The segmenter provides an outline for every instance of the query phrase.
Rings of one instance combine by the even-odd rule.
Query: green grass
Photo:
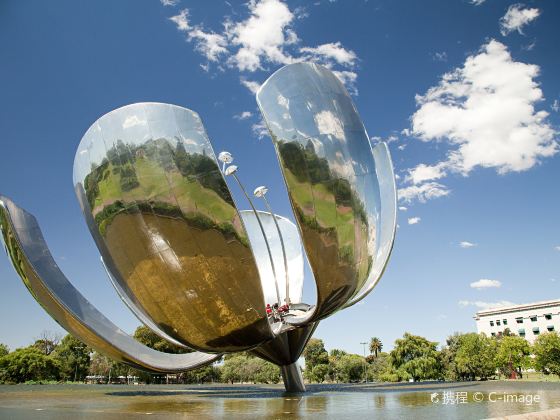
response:
[[[174,197],[176,197],[179,205],[183,210],[192,212],[197,211],[214,220],[220,222],[233,219],[235,212],[234,208],[222,199],[216,192],[206,188],[196,182],[190,182],[176,170],[168,171],[167,175],[158,163],[147,159],[136,159],[134,166],[140,186],[124,193],[120,186],[120,173],[113,173],[113,164],[108,164],[109,175],[98,184],[99,194],[95,202],[96,207],[105,206],[117,200],[133,201],[150,200],[169,202],[174,205]]]
[[[299,182],[293,174],[289,170],[285,171],[287,182],[290,188],[290,192],[294,200],[300,208],[314,207],[319,225],[325,228],[336,228],[338,237],[339,244],[343,245],[348,244],[353,244],[354,240],[354,217],[352,211],[344,212],[337,211],[337,209],[334,195],[323,184],[314,184],[312,193],[309,184],[303,182]]]

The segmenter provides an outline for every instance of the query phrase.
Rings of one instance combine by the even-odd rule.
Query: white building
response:
[[[508,306],[485,310],[477,312],[474,318],[476,322],[478,333],[484,333],[489,336],[500,336],[507,327],[513,334],[523,337],[532,344],[538,335],[544,333],[551,331],[560,331],[560,300],[550,300],[527,304]]]

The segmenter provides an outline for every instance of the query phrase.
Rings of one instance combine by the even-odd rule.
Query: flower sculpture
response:
[[[170,342],[195,350],[185,354],[165,354],[146,347],[116,327],[73,287],[53,260],[35,218],[5,197],[0,196],[0,220],[5,248],[15,268],[34,297],[58,323],[89,346],[117,360],[141,369],[159,372],[181,372],[216,360],[224,353],[248,351],[280,366],[287,391],[305,391],[301,372],[296,363],[319,321],[365,297],[380,279],[395,241],[396,203],[394,176],[387,146],[382,142],[373,147],[348,93],[332,71],[315,64],[297,63],[278,70],[261,87],[256,97],[274,145],[293,211],[293,220],[274,214],[267,199],[267,186],[257,187],[251,197],[241,182],[242,171],[232,164],[234,157],[226,151],[216,157],[198,114],[182,107],[158,103],[137,103],[114,110],[93,123],[80,142],[74,164],[74,187],[84,215],[110,279],[123,301],[144,324]],[[226,183],[227,178],[236,182],[250,205],[250,210],[239,210]],[[316,302],[302,302],[303,281],[315,281]],[[304,255],[309,263],[313,278],[304,279]],[[257,210],[254,203],[264,201],[266,211]]]

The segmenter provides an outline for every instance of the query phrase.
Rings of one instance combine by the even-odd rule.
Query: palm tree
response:
[[[370,353],[373,353],[376,357],[378,356],[378,352],[381,352],[383,345],[380,339],[376,337],[372,337],[370,341],[369,350],[370,348]]]

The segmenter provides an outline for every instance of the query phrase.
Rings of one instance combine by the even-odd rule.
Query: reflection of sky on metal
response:
[[[103,116],[87,131],[76,154],[74,175],[76,191],[89,227],[109,271],[130,305],[167,335],[189,347],[210,352],[228,352],[248,349],[273,337],[266,316],[258,268],[247,239],[247,235],[200,119],[196,113],[182,107],[158,103],[139,103],[120,108]]]
[[[396,229],[397,208],[396,205],[396,187],[391,158],[389,153],[388,146],[384,143],[380,143],[373,148],[373,155],[375,160],[377,177],[379,185],[381,207],[381,211],[378,217],[378,223],[372,226],[378,226],[379,230],[377,234],[377,243],[373,240],[368,244],[368,248],[375,253],[374,263],[367,281],[349,303],[347,306],[354,304],[365,297],[375,286],[380,279],[385,269],[393,247]]]
[[[9,239],[4,244],[14,267],[31,293],[41,306],[64,328],[87,345],[118,361],[125,362],[135,368],[159,371],[178,372],[212,362],[221,356],[196,352],[185,354],[171,354],[159,352],[140,343],[117,327],[101,313],[73,286],[59,269],[48,248],[35,218],[5,197],[0,196],[0,224],[3,236]]]
[[[327,315],[351,301],[353,297],[377,282],[389,253],[380,251],[390,249],[393,237],[382,234],[381,218],[384,207],[396,207],[395,198],[386,194],[381,198],[379,177],[388,177],[394,183],[391,167],[380,171],[376,166],[368,136],[354,105],[345,88],[331,71],[317,64],[297,63],[285,67],[273,74],[261,87],[257,95],[257,100],[275,144],[303,240],[318,289],[317,313],[313,315],[313,320]],[[388,219],[387,225],[394,225],[394,219]]]
[[[188,153],[210,153],[210,149],[205,145],[207,138],[205,131],[199,116],[195,112],[169,104],[160,104],[156,107],[150,106],[151,102],[125,106],[108,113],[90,127],[79,144],[74,164],[74,183],[81,182],[90,171],[92,164],[99,165],[106,156],[106,150],[114,146],[118,140],[122,140],[126,145],[135,146],[140,146],[150,139],[156,140],[162,138],[180,140]]]
[[[296,225],[284,217],[276,215],[277,220],[283,237],[288,262],[290,294],[291,303],[300,303],[303,291],[304,267],[301,241]],[[253,250],[259,271],[265,299],[265,303],[273,304],[277,300],[273,274],[265,243],[254,212],[249,210],[242,210],[240,214],[244,222]],[[276,227],[269,212],[258,211],[269,243],[274,260],[275,269],[277,273],[280,298],[283,303],[286,296],[286,280],[282,250]]]

